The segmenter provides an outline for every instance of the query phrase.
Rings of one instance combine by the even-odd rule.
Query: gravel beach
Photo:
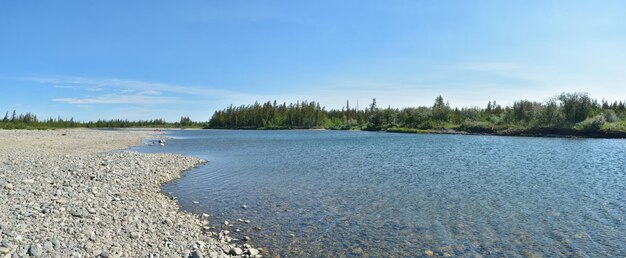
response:
[[[0,257],[227,257],[231,256],[260,257],[258,250],[246,245],[235,245],[225,230],[218,233],[210,232],[207,218],[180,211],[176,201],[161,192],[160,187],[163,183],[179,177],[180,173],[206,161],[170,154],[147,154],[121,150],[142,143],[144,138],[156,138],[161,136],[149,130],[103,130],[73,129],[69,130],[30,131],[23,130],[0,130]]]

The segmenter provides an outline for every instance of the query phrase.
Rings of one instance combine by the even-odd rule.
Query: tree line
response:
[[[404,129],[427,130],[454,130],[472,132],[489,132],[507,130],[552,129],[563,129],[583,131],[601,130],[626,132],[626,107],[623,101],[617,102],[597,101],[585,93],[564,93],[542,102],[525,100],[519,100],[508,106],[501,106],[495,101],[490,101],[483,107],[452,108],[441,96],[437,97],[431,106],[423,106],[403,108],[378,108],[375,98],[367,107],[361,109],[350,106],[348,101],[342,109],[327,110],[316,101],[304,101],[287,104],[268,101],[262,104],[257,102],[251,105],[231,106],[215,112],[209,122],[207,128],[236,129],[309,129],[318,128],[344,130],[402,131]]]
[[[8,111],[0,121],[0,129],[44,129],[67,128],[135,128],[139,127],[150,128],[187,128],[194,127],[199,128],[206,127],[206,122],[201,122],[193,121],[188,117],[182,116],[179,122],[167,122],[163,119],[143,120],[132,121],[123,119],[99,120],[86,122],[76,121],[72,118],[64,119],[60,117],[39,120],[37,116],[31,113],[19,114],[14,110],[10,116]]]

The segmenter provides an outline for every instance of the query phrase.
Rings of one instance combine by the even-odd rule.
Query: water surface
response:
[[[236,223],[229,229],[237,237],[250,236],[254,245],[269,251],[266,257],[366,256],[373,257],[412,257],[430,254],[437,256],[620,256],[626,256],[626,140],[618,140],[445,135],[426,135],[333,131],[236,131],[204,130],[200,131],[171,131],[167,147],[145,146],[137,148],[147,152],[171,152],[203,158],[209,161],[206,165],[188,172],[179,180],[166,184],[163,189],[177,197],[183,209],[193,212],[211,214],[211,224],[220,227],[223,221],[250,220],[250,224]]]

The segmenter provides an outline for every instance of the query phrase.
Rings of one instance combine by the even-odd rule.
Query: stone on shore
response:
[[[228,256],[232,248],[241,248],[230,242],[233,238],[204,230],[208,216],[199,216],[180,211],[176,201],[161,192],[161,185],[179,177],[181,172],[205,162],[199,159],[169,154],[148,154],[130,151],[111,151],[141,144],[144,138],[155,136],[146,131],[120,130],[109,131],[99,130],[76,129],[69,130],[34,131],[20,130],[0,130],[0,257],[160,257],[217,257]]]
[[[241,255],[243,254],[243,250],[242,249],[237,247],[234,247],[229,250],[229,254],[234,255]]]

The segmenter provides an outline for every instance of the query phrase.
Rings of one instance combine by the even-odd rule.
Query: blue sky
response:
[[[357,100],[363,106],[375,97],[380,106],[398,107],[430,105],[438,94],[455,106],[485,106],[490,99],[506,105],[520,99],[544,100],[561,92],[584,91],[599,99],[626,100],[626,1],[281,1],[10,1],[0,1],[0,111],[34,112],[41,117],[73,117],[80,120],[120,118],[137,119],[163,118],[174,121],[184,114],[195,120],[208,120],[214,110],[233,104],[244,104],[275,99],[279,101],[316,100],[328,108],[339,108],[349,99],[354,105]]]

